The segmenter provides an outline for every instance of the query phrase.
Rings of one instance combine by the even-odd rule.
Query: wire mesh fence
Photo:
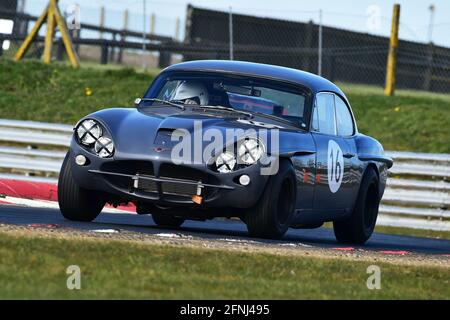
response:
[[[113,63],[136,67],[159,68],[184,60],[203,59],[232,59],[274,64],[300,69],[319,74],[333,81],[368,84],[381,86],[385,84],[387,55],[389,48],[388,32],[384,34],[360,32],[332,27],[327,23],[332,12],[317,12],[315,21],[294,21],[234,13],[230,10],[215,11],[187,5],[185,15],[165,17],[154,13],[152,7],[143,0],[119,1],[128,5],[122,10],[109,6],[103,6],[103,2],[94,0],[89,6],[85,4],[79,6],[73,1],[59,0],[60,7],[70,31],[77,52],[82,63]],[[397,76],[397,88],[414,89],[450,93],[450,44],[433,44],[430,40],[418,42],[413,29],[401,22],[400,29],[413,36],[400,38],[398,49]],[[1,0],[0,5],[0,52],[4,58],[11,58],[45,6],[48,0]],[[44,49],[44,27],[26,57],[39,59]],[[60,60],[65,59],[61,36],[57,33],[54,42],[53,59]],[[339,18],[349,20],[348,28],[352,27],[351,18],[357,18],[376,26],[377,22],[364,15],[354,17],[344,16]],[[450,31],[450,24],[441,24],[435,27]]]

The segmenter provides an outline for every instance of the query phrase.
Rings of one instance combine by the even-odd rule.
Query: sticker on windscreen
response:
[[[341,185],[343,177],[344,171],[344,165],[343,154],[341,149],[339,145],[333,140],[329,140],[328,147],[327,169],[328,183],[331,192],[336,193],[339,189]]]

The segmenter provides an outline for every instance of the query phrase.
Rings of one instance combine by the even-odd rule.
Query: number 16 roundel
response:
[[[342,182],[344,171],[344,165],[343,154],[341,149],[339,145],[333,140],[329,140],[328,147],[327,170],[328,182],[331,193],[336,193],[339,189]]]

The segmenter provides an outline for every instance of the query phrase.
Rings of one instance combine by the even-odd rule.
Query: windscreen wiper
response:
[[[135,105],[139,105],[142,102],[155,102],[172,106],[185,110],[185,107],[181,104],[174,102],[171,101],[154,98],[137,98],[135,101]]]
[[[193,105],[193,107],[195,107],[207,109],[215,109],[224,110],[237,113],[243,114],[251,118],[253,118],[253,114],[249,112],[247,112],[230,107],[220,106],[199,105]]]
[[[256,112],[256,111],[252,113],[254,113],[260,116],[269,118],[274,120],[281,121],[288,124],[293,125],[297,125],[298,127],[298,124],[293,121],[274,115],[261,112]],[[306,130],[306,126],[302,121],[300,124],[301,129]]]

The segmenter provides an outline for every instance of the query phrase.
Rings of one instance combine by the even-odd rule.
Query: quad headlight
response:
[[[226,150],[220,153],[215,159],[215,170],[221,173],[228,173],[241,168],[252,165],[262,158],[265,152],[265,147],[263,143],[258,139],[254,138],[247,138],[240,141],[236,144],[236,153],[229,150]]]
[[[232,172],[236,164],[236,158],[233,153],[226,151],[219,154],[219,155],[216,159],[215,164],[218,172],[223,173],[227,173]]]
[[[240,163],[245,163],[243,164],[250,165],[255,163],[264,155],[264,147],[262,143],[258,140],[254,138],[249,138],[240,142],[237,152]]]
[[[89,119],[80,123],[76,131],[80,142],[84,145],[88,146],[93,144],[94,143],[102,136],[102,130],[99,124],[93,120]]]
[[[108,136],[106,132],[100,124],[94,120],[88,119],[79,123],[76,129],[76,134],[79,143],[92,152],[103,158],[111,157],[114,152],[114,145],[112,139]]]
[[[96,153],[97,153],[99,157],[106,158],[112,156],[114,150],[114,146],[112,141],[110,138],[106,137],[101,137],[95,142],[94,149]]]

